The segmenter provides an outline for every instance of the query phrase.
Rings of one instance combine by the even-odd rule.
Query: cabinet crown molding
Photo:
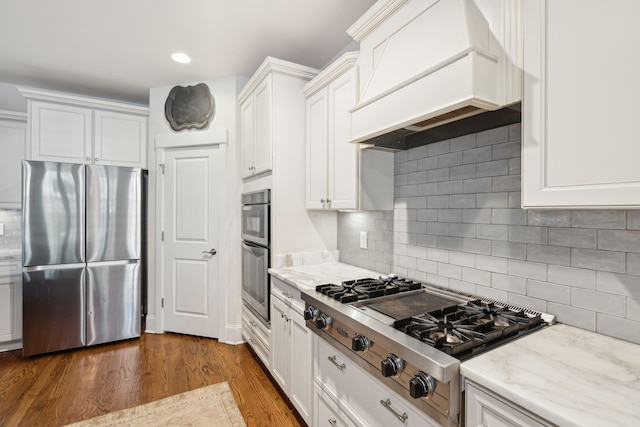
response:
[[[277,73],[306,80],[311,80],[319,73],[318,69],[313,68],[268,56],[263,62],[238,95],[238,100],[241,104],[249,97],[260,83],[271,73]]]
[[[27,113],[13,111],[7,110],[0,110],[0,119],[5,120],[10,120],[15,121],[26,122],[27,120]]]
[[[76,106],[114,111],[144,116],[148,116],[149,112],[149,108],[145,106],[120,102],[106,99],[83,96],[40,89],[18,86],[17,89],[22,95],[30,101],[43,101]]]
[[[368,10],[345,32],[355,40],[359,42],[373,31],[382,23],[404,6],[410,0],[379,0]]]
[[[354,51],[345,53],[323,70],[307,84],[303,88],[304,97],[309,97],[335,79],[349,70],[356,66],[356,63],[359,56],[359,51]]]

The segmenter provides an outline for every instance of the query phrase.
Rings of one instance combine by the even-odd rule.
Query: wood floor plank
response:
[[[219,382],[227,381],[248,427],[279,426],[301,426],[299,420],[288,402],[283,398],[246,345],[226,345],[211,339],[171,334],[144,334],[140,339],[22,359],[20,351],[0,353],[0,426],[59,426],[152,401]]]

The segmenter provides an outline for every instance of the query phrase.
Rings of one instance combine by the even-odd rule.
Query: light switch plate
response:
[[[361,231],[360,234],[360,248],[365,249],[367,249],[368,245],[367,238],[367,231]]]
[[[5,232],[5,229],[4,224],[0,224],[0,236],[4,236]]]

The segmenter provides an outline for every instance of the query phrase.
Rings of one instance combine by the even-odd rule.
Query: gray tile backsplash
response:
[[[393,212],[340,212],[338,216],[338,245],[340,261],[385,273],[392,272],[419,280],[555,314],[559,322],[640,343],[640,210],[524,210],[520,209],[521,157],[520,124],[515,124],[395,153],[395,202]],[[359,231],[368,231],[368,249],[359,249]]]

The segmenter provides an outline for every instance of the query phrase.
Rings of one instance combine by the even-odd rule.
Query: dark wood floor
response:
[[[140,339],[31,358],[22,358],[20,351],[0,353],[0,426],[58,426],[145,403],[208,385],[227,381],[248,426],[301,426],[293,411],[279,393],[246,345],[233,346],[219,343],[215,340],[171,334],[144,334]]]

